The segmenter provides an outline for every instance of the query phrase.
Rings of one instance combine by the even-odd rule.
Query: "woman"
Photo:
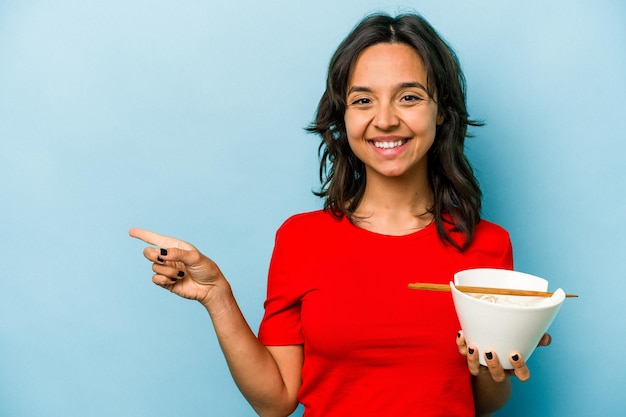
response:
[[[512,372],[504,372],[494,352],[479,352],[464,342],[449,294],[407,290],[407,282],[420,281],[447,283],[458,270],[480,267],[513,268],[512,253],[507,231],[480,218],[480,189],[463,151],[467,125],[479,125],[468,118],[465,101],[464,78],[454,52],[422,17],[408,14],[399,16],[373,15],[363,20],[343,41],[330,62],[327,87],[310,130],[322,136],[320,172],[324,210],[292,216],[279,228],[270,266],[265,314],[257,337],[248,326],[235,301],[229,285],[217,265],[188,243],[139,229],[131,229],[130,235],[161,248],[146,247],[143,255],[153,263],[154,282],[183,297],[201,301],[209,314],[236,384],[260,416],[288,416],[301,401],[307,416],[458,416],[489,415],[506,403],[511,392],[510,373],[525,381],[530,375],[521,355],[511,354]],[[479,366],[479,354],[484,354],[489,367]]]

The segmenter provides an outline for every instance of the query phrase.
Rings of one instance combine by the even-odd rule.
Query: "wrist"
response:
[[[205,308],[211,317],[215,317],[230,309],[235,302],[231,286],[223,276],[215,282],[207,293],[204,298],[198,300]]]

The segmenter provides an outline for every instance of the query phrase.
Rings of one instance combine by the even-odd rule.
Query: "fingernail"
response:
[[[173,277],[169,277],[169,279],[173,282],[177,282],[177,278]]]
[[[164,261],[159,255],[157,258],[157,261],[163,263]]]
[[[184,277],[185,273],[183,271],[179,271],[178,273],[178,277],[180,277],[180,278]]]
[[[468,348],[468,352],[470,355],[474,353],[474,349],[472,348]]]
[[[492,352],[486,352],[485,355],[488,360],[492,360],[493,359],[493,355]]]
[[[167,249],[161,248],[160,250],[160,254],[163,256],[167,256]]]
[[[512,356],[512,360],[516,362],[517,361],[519,360],[519,355],[515,354]]]
[[[461,336],[461,332],[458,332],[457,334],[457,338],[460,338]]]

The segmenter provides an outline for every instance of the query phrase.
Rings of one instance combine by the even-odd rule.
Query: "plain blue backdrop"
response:
[[[175,297],[150,283],[150,265],[140,255],[144,245],[126,236],[130,227],[139,226],[189,240],[221,264],[253,329],[261,319],[267,267],[276,229],[289,214],[321,207],[311,191],[317,187],[317,138],[302,131],[312,118],[323,89],[327,62],[338,43],[361,17],[372,11],[400,12],[413,9],[423,14],[457,50],[466,72],[471,115],[487,122],[466,145],[485,193],[484,216],[510,230],[515,250],[516,269],[549,278],[551,285],[582,296],[566,302],[551,328],[553,346],[539,349],[530,360],[532,380],[517,384],[511,401],[498,416],[617,416],[626,414],[622,391],[626,384],[624,295],[626,291],[625,161],[626,103],[626,4],[619,0],[541,1],[373,1],[133,0],[79,1],[1,0],[0,7],[0,411],[1,417],[159,417],[189,415],[241,417],[254,415],[233,384],[206,314],[199,304]]]

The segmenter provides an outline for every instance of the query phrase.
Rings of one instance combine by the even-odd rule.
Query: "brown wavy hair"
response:
[[[470,120],[466,107],[465,79],[455,52],[424,18],[415,14],[404,14],[394,17],[384,14],[373,14],[361,21],[341,43],[330,61],[325,91],[320,100],[314,121],[306,130],[318,134],[323,138],[319,148],[321,189],[314,194],[324,199],[324,208],[339,218],[346,216],[353,222],[355,212],[364,194],[366,178],[364,165],[354,154],[349,146],[344,119],[349,78],[354,65],[361,52],[372,45],[383,43],[401,43],[411,46],[423,60],[427,74],[427,90],[431,98],[437,97],[438,110],[445,120],[437,128],[434,142],[427,154],[429,181],[434,194],[434,204],[427,211],[433,215],[437,231],[441,240],[462,251],[471,244],[475,228],[480,220],[481,192],[472,168],[464,153],[464,145],[468,126],[481,126],[481,122]],[[453,233],[462,233],[462,241],[453,238]]]

